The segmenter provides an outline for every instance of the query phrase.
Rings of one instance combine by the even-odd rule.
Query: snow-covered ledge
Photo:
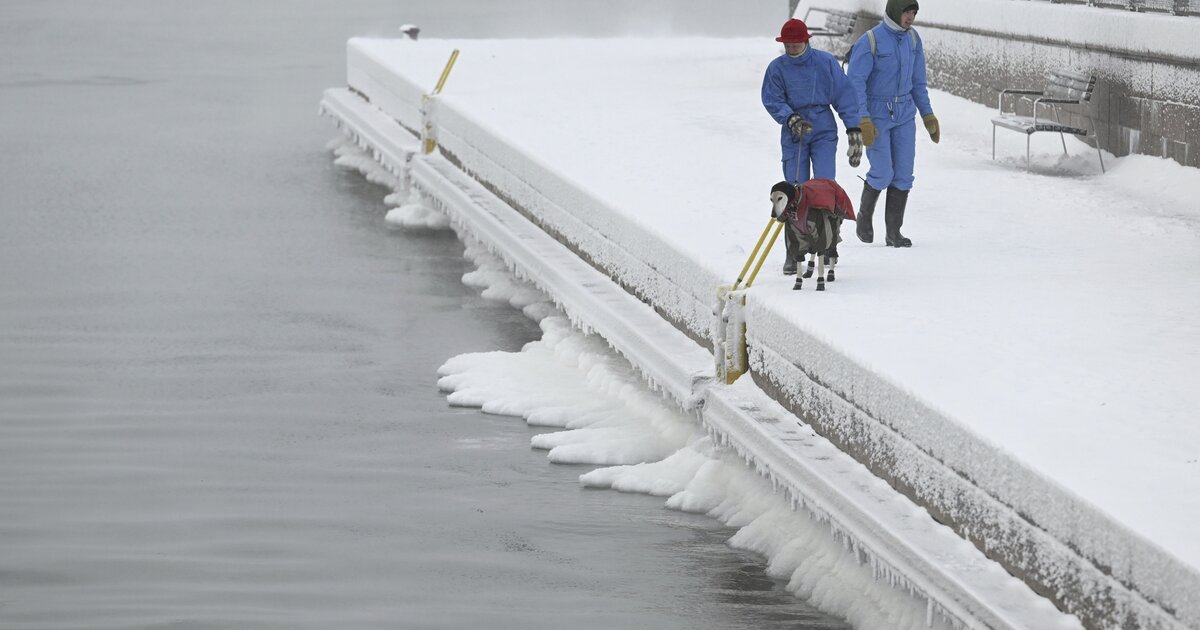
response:
[[[967,434],[929,434],[939,417],[902,390],[874,380],[873,395],[886,397],[888,405],[872,404],[872,394],[833,376],[820,383],[803,380],[805,361],[827,360],[832,375],[863,369],[837,353],[813,354],[811,347],[799,354],[780,339],[794,338],[787,326],[771,324],[771,313],[751,303],[753,364],[763,387],[775,391],[776,399],[804,418],[825,420],[820,428],[832,440],[949,524],[1064,608],[1087,618],[1091,627],[1183,628],[1200,619],[1200,603],[1176,594],[1200,592],[1195,575],[1146,542],[1112,524],[1079,499],[1056,491],[1053,483],[1012,462],[972,457],[987,448]],[[705,341],[713,327],[713,302],[720,279],[697,267],[644,229],[583,192],[532,157],[515,152],[500,134],[437,102],[438,136],[450,164],[470,175],[490,194],[523,214],[581,258],[631,292],[694,340]],[[395,121],[397,133],[420,126],[421,109],[406,99],[420,98],[419,91],[399,77],[389,80],[368,53],[352,55],[351,86]],[[690,399],[681,383],[665,388],[686,405]],[[1015,489],[1004,482],[1004,474],[1014,474],[1028,483]],[[1046,501],[1031,501],[1029,488],[1045,488]],[[433,195],[441,194],[437,185],[422,175],[417,178]],[[802,397],[784,388],[783,383],[800,383],[806,390]],[[593,313],[577,308],[575,314],[586,327]],[[979,477],[998,474],[997,484],[979,483]],[[645,371],[656,369],[631,357]],[[650,377],[662,386],[672,379]],[[1152,560],[1135,562],[1126,553]]]
[[[881,581],[924,601],[927,622],[943,621],[956,628],[1015,630],[1022,628],[1077,629],[1077,622],[1061,613],[953,533],[806,426],[747,379],[727,387],[713,379],[713,358],[708,350],[681,333],[646,304],[639,301],[441,155],[421,155],[419,141],[379,111],[346,90],[328,90],[320,106],[356,144],[366,149],[386,170],[410,182],[448,215],[459,234],[490,249],[517,274],[546,292],[579,328],[600,334],[664,394],[692,412],[720,443],[730,447],[787,493],[795,507],[828,526]],[[797,448],[812,458],[796,457]]]

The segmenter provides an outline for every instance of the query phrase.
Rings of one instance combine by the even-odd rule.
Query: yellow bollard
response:
[[[432,115],[432,106],[433,96],[426,94],[422,96],[421,112],[422,116],[422,150],[424,154],[429,154],[433,152],[436,147],[436,133],[433,122]]]
[[[748,353],[746,345],[746,325],[743,312],[746,301],[746,295],[743,291],[728,296],[728,302],[726,306],[725,319],[722,323],[724,330],[724,346],[722,356],[723,365],[719,366],[718,370],[724,377],[725,384],[732,384],[748,370]]]
[[[772,217],[768,222],[745,263],[734,285],[718,287],[718,330],[714,355],[716,362],[716,373],[727,384],[731,384],[748,371],[748,353],[746,345],[746,325],[743,313],[746,302],[745,291],[750,288],[785,224]],[[741,291],[737,289],[756,258],[753,270]],[[764,250],[762,248],[773,223],[777,224]]]

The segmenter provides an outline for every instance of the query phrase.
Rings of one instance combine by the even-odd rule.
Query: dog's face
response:
[[[792,205],[793,207],[797,191],[797,187],[785,181],[780,182],[773,186],[770,193],[774,215],[779,216]]]
[[[783,192],[773,191],[771,194],[771,198],[773,209],[773,214],[777,217],[781,216],[789,204],[789,199]]]

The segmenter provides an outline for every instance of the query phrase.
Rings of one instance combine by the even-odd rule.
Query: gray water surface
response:
[[[344,39],[362,33],[384,34],[407,20],[460,31],[445,36],[513,35],[525,12],[550,6],[545,2],[239,2],[6,0],[0,16],[0,455],[0,628],[838,628],[764,576],[762,561],[724,546],[731,532],[708,518],[667,511],[660,499],[579,488],[580,467],[551,465],[527,444],[534,431],[515,419],[450,408],[436,388],[436,367],[458,352],[519,348],[539,332],[519,311],[483,299],[459,281],[469,268],[453,235],[391,231],[382,223],[386,191],[334,166],[326,146],[335,129],[315,113],[321,89],[344,84]],[[571,16],[553,14],[544,28],[565,27]],[[614,31],[627,21],[591,24]]]

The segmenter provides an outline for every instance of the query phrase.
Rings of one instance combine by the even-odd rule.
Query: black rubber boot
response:
[[[873,228],[872,219],[876,204],[881,191],[873,188],[868,184],[864,182],[864,186],[861,199],[858,213],[856,217],[856,232],[859,240],[865,243],[873,243]]]
[[[791,226],[785,225],[783,229],[784,231],[786,254],[785,262],[782,270],[784,275],[793,275],[797,273],[797,268],[798,262],[802,257],[800,251],[800,244],[797,238],[793,235]]]
[[[900,190],[890,186],[887,191],[885,211],[886,237],[886,245],[892,247],[912,247],[912,241],[901,234],[900,229],[903,223],[905,210],[909,193],[909,190]]]

